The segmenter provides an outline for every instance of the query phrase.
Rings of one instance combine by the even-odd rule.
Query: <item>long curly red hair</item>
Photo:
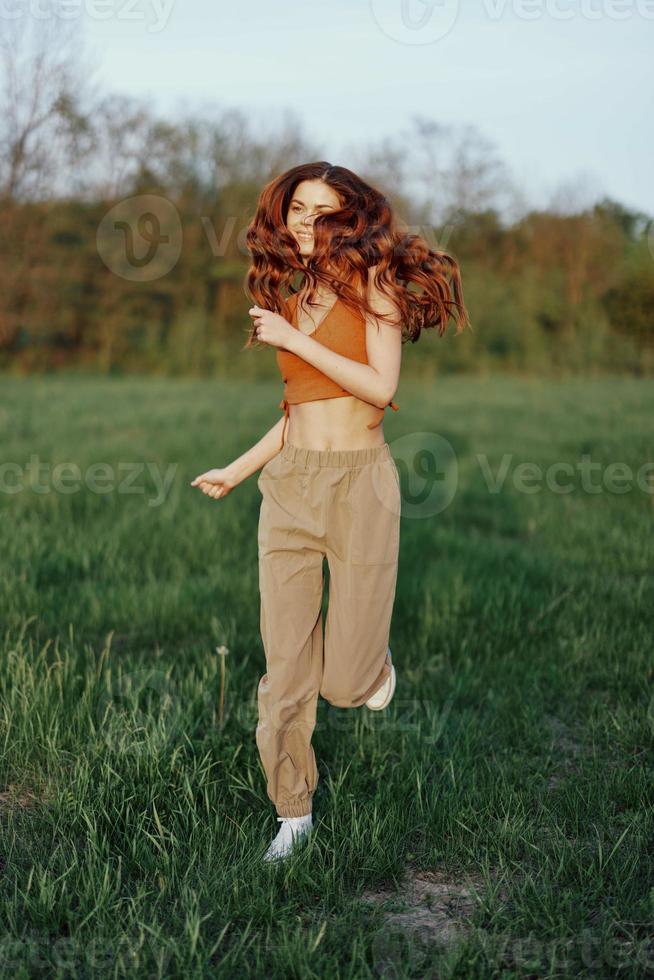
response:
[[[402,323],[403,340],[417,341],[422,329],[436,326],[442,337],[452,316],[458,333],[471,323],[464,304],[460,270],[456,261],[447,253],[432,249],[421,236],[401,230],[386,197],[349,169],[321,161],[291,168],[267,184],[261,192],[254,216],[247,230],[246,243],[252,259],[246,278],[246,292],[255,304],[290,319],[290,311],[283,289],[291,295],[307,285],[307,302],[313,303],[316,287],[320,284],[336,293],[343,303],[361,315],[385,318],[370,307],[365,297],[369,268],[376,266],[374,285],[394,303]],[[304,180],[322,180],[339,195],[340,209],[315,216],[313,225],[314,249],[304,262],[297,243],[287,227],[287,214],[296,186]],[[245,349],[256,342],[252,324]],[[298,272],[305,278],[296,290],[292,284]],[[419,288],[418,292],[407,288],[411,282]]]

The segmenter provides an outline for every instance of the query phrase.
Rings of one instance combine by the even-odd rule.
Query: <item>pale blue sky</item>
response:
[[[81,0],[83,32],[105,88],[146,98],[157,111],[177,115],[182,107],[240,107],[251,111],[255,120],[269,120],[286,107],[301,118],[306,136],[320,142],[323,158],[348,166],[347,147],[395,135],[413,114],[430,117],[436,122],[472,124],[494,145],[531,202],[542,206],[561,183],[579,181],[593,197],[607,194],[632,207],[654,214],[654,142],[651,106],[653,100],[654,0],[459,0],[435,0],[431,5],[418,0],[290,0],[277,4],[255,0],[225,5],[218,0],[140,0],[131,7],[123,0],[106,3],[113,15],[104,21],[91,14],[93,0]]]

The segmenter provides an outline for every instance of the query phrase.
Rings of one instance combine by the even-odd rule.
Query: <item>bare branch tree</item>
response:
[[[84,65],[79,25],[58,15],[58,4],[51,2],[41,7],[39,18],[24,9],[18,17],[5,19],[0,44],[0,197],[14,202],[41,200],[70,188],[70,168],[91,149],[89,125],[81,105],[84,94],[90,87],[90,70]]]
[[[415,116],[412,121],[412,130],[402,138],[412,164],[412,191],[423,198],[431,219],[438,223],[451,223],[461,214],[491,209],[504,213],[513,203],[513,183],[507,167],[498,155],[494,145],[471,126],[444,125],[426,117]]]
[[[0,313],[0,347],[11,348],[16,338],[28,304],[36,271],[43,262],[47,239],[48,202],[58,194],[74,185],[75,163],[90,151],[90,131],[87,119],[80,108],[85,89],[81,79],[82,64],[78,25],[59,16],[57,4],[40,5],[38,17],[25,8],[15,17],[5,16],[0,44],[0,287],[2,298]]]

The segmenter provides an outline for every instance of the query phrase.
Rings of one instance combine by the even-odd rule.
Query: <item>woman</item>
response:
[[[403,339],[417,340],[423,327],[437,326],[442,336],[452,315],[459,333],[469,321],[463,302],[459,267],[449,255],[430,249],[420,236],[399,232],[387,198],[348,169],[321,162],[294,167],[265,186],[246,237],[252,260],[246,285],[256,304],[248,311],[254,322],[245,348],[257,341],[273,347],[285,386],[284,415],[253,447],[226,467],[201,474],[191,483],[213,498],[222,497],[263,465],[257,482],[262,494],[258,531],[261,633],[267,668],[259,683],[256,741],[267,780],[268,795],[282,825],[263,858],[267,861],[286,856],[312,826],[312,798],[319,778],[311,742],[319,693],[333,705],[381,710],[389,704],[395,688],[395,672],[388,643],[396,583],[399,542],[400,490],[398,473],[382,428],[383,415],[397,388]],[[322,632],[323,559],[327,557],[330,573],[329,608]],[[297,291],[292,283],[298,273],[302,277]]]

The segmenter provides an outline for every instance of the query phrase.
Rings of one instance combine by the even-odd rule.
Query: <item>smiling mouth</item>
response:
[[[312,240],[313,236],[313,235],[308,234],[304,233],[297,233],[297,235],[298,239],[303,240]]]

